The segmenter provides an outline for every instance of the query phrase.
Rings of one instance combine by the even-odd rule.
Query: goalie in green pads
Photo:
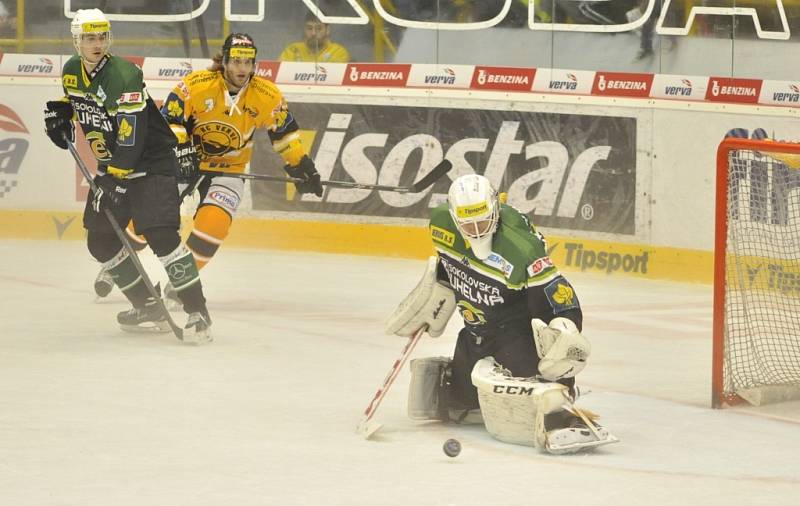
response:
[[[533,446],[552,453],[568,453],[615,442],[616,438],[573,405],[576,396],[575,377],[584,367],[591,351],[590,342],[581,334],[582,312],[575,290],[548,257],[544,238],[519,211],[501,202],[487,178],[477,174],[458,177],[450,186],[448,202],[432,209],[429,229],[438,257],[432,257],[422,281],[390,318],[386,333],[409,335],[424,325],[434,337],[441,335],[454,306],[459,311],[464,322],[452,357],[433,357],[414,360],[411,364],[412,375],[408,405],[411,418],[484,423],[488,431],[499,440]]]

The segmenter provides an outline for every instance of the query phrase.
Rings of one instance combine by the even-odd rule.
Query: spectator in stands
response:
[[[9,10],[1,0],[0,3],[0,37],[5,36],[11,36],[15,35],[15,31],[16,17]]]
[[[331,40],[330,26],[320,21],[313,13],[309,12],[305,18],[304,29],[304,40],[291,43],[283,50],[279,58],[281,61],[343,63],[350,62],[350,56],[348,50],[343,46]]]

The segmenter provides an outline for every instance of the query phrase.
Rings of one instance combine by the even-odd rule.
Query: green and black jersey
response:
[[[175,137],[145,88],[141,68],[124,59],[107,53],[92,72],[87,73],[79,57],[75,55],[67,61],[62,72],[62,82],[65,95],[73,107],[75,118],[80,125],[98,163],[100,172],[104,172],[107,165],[132,173],[128,177],[146,173],[176,175],[177,164],[173,148],[177,143]]]
[[[530,320],[535,317],[547,322],[556,316],[569,317],[581,328],[582,315],[578,299],[571,285],[559,272],[547,255],[544,237],[534,229],[527,217],[509,205],[501,204],[499,224],[492,241],[492,252],[486,259],[480,260],[473,253],[458,230],[449,212],[448,205],[444,203],[431,211],[430,232],[439,257],[438,278],[451,286],[455,292],[458,308],[465,323],[473,333],[489,337],[499,332],[531,333]]]

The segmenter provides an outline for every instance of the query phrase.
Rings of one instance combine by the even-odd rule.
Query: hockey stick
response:
[[[369,404],[364,412],[364,415],[357,427],[356,432],[368,440],[382,425],[372,420],[380,404],[416,345],[422,336],[428,326],[423,326],[418,330],[409,338],[402,351],[400,357],[396,359],[384,380],[382,385],[378,388]]]
[[[117,222],[113,214],[108,207],[102,206],[104,214],[111,225],[115,233],[132,260],[146,287],[151,296],[158,302],[159,306],[172,330],[175,335],[179,340],[183,341],[183,330],[175,323],[143,267],[136,252],[131,245],[127,238],[125,233]],[[73,143],[64,136],[64,140],[66,141],[68,148],[85,179],[89,185],[93,193],[97,193],[97,187],[93,180],[92,175],[82,160]]]
[[[361,183],[345,181],[325,180],[320,181],[321,185],[341,188],[366,189],[389,191],[401,193],[417,193],[426,189],[432,185],[452,168],[452,164],[449,160],[445,159],[437,165],[425,176],[411,186],[397,186],[373,184]],[[305,180],[298,178],[274,176],[260,174],[242,174],[218,171],[204,170],[199,170],[200,174],[212,176],[229,176],[244,179],[274,182],[302,183]]]

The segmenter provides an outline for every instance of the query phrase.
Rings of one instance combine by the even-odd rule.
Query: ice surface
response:
[[[420,278],[423,261],[225,248],[202,273],[214,326],[215,343],[202,347],[184,346],[168,334],[135,336],[118,330],[114,315],[128,306],[118,291],[96,303],[91,287],[98,268],[79,242],[0,241],[0,469],[0,505],[435,505],[800,505],[800,403],[718,411],[710,410],[711,287],[566,272],[582,300],[586,335],[593,341],[593,355],[578,383],[593,391],[579,403],[602,415],[602,422],[623,441],[588,455],[554,457],[493,440],[482,428],[413,422],[404,415],[409,371],[404,369],[375,416],[385,427],[369,442],[353,432],[360,416],[403,346],[405,339],[382,335],[383,320]],[[459,325],[455,317],[441,339],[424,338],[412,356],[450,354]],[[441,444],[453,436],[464,445],[460,457],[447,458]],[[141,256],[153,277],[164,282],[166,276],[150,253]]]

